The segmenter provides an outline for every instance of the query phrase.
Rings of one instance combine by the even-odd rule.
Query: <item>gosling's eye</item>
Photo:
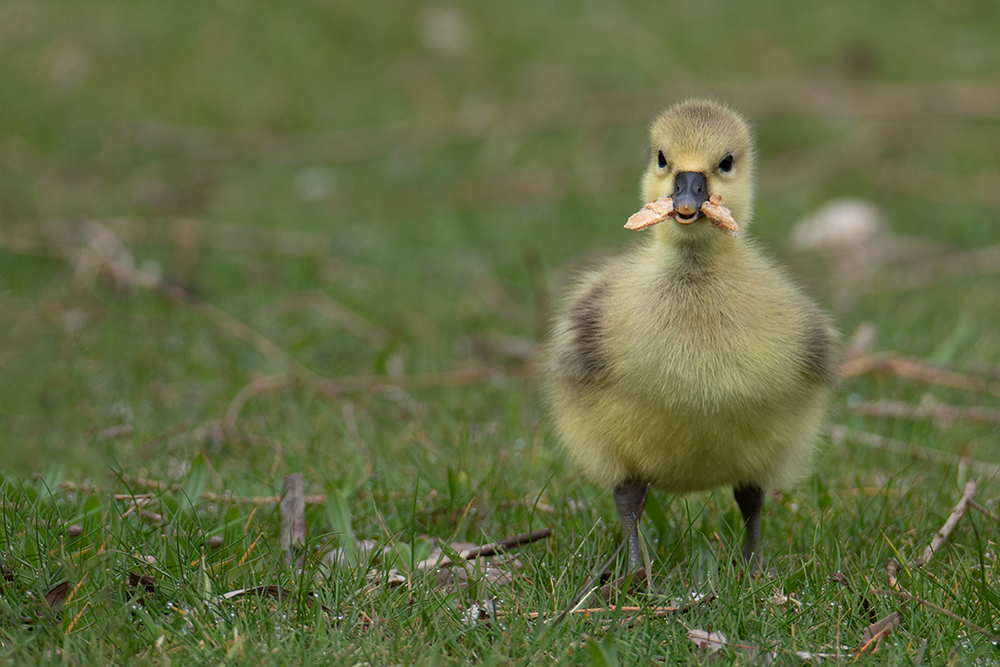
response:
[[[662,151],[663,150],[658,150],[657,163],[659,168],[663,169],[667,167],[667,161]]]
[[[734,158],[732,154],[728,154],[719,162],[719,170],[725,173],[727,173],[731,171],[733,167]]]

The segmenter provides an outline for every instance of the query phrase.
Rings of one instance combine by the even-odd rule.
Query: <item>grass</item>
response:
[[[920,554],[961,496],[968,470],[842,442],[824,442],[812,480],[768,499],[762,533],[768,576],[748,580],[729,565],[742,540],[738,512],[727,490],[681,498],[653,495],[645,522],[663,595],[637,594],[640,614],[573,616],[546,633],[527,615],[560,613],[620,539],[611,499],[572,472],[555,442],[533,379],[509,351],[540,342],[551,298],[574,266],[629,241],[619,226],[634,209],[648,117],[682,91],[724,96],[753,115],[760,138],[760,189],[754,231],[851,333],[865,321],[879,328],[878,347],[971,374],[1000,364],[1000,293],[994,275],[959,275],[916,290],[871,289],[845,295],[826,262],[794,253],[786,239],[795,221],[835,196],[865,196],[883,208],[894,232],[960,251],[1000,244],[995,185],[1000,123],[960,105],[930,113],[892,102],[903,86],[915,86],[929,105],[949,82],[984,84],[987,107],[1000,55],[1000,20],[989,2],[892,7],[855,2],[805,12],[799,4],[715,2],[667,11],[660,4],[546,3],[435,5],[204,3],[62,3],[48,0],[0,6],[0,423],[2,463],[0,657],[9,664],[701,664],[713,659],[687,639],[688,628],[725,634],[727,662],[750,663],[749,644],[794,664],[796,651],[831,653],[858,645],[869,621],[900,609],[905,620],[864,663],[993,664],[998,650],[986,637],[928,607],[866,592],[887,586],[884,564]],[[854,416],[847,405],[881,399],[999,407],[997,398],[871,373],[846,381],[835,402],[833,423],[947,453],[995,463],[1000,453],[996,426]],[[998,633],[997,523],[971,510],[928,566],[899,576],[906,590]],[[515,583],[449,591],[415,574],[408,585],[389,588],[370,576],[395,566],[405,573],[430,536],[483,543],[550,525],[553,538],[521,548]],[[355,390],[332,398],[304,380],[250,397],[232,431],[224,421],[233,400],[254,380],[287,371],[287,363],[234,335],[197,304],[206,303],[245,323],[318,377],[426,375],[490,367],[491,380],[463,386]],[[277,505],[224,500],[277,494],[292,472],[304,473],[307,492],[333,499],[306,509],[308,554],[363,538],[394,547],[396,555],[329,567],[310,556],[302,573],[284,565]],[[116,234],[136,267],[182,286],[200,302],[178,303],[153,290],[124,286],[60,250],[96,242],[89,220]],[[815,113],[765,91],[776,82],[888,92],[890,101],[857,113],[846,95]],[[647,608],[683,599],[692,590],[716,595],[680,616],[657,619]],[[147,502],[160,521],[144,518],[112,494],[151,493],[138,479],[164,481]],[[370,324],[353,330],[302,293],[331,297]],[[982,476],[976,498],[996,514],[997,480]],[[227,602],[220,594],[282,585],[290,599],[250,594]],[[467,610],[482,599],[496,604],[495,618],[471,625]],[[841,571],[852,589],[828,579]]]

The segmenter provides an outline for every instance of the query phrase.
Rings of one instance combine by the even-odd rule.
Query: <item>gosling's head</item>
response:
[[[753,138],[747,122],[735,112],[723,105],[707,100],[695,99],[683,101],[670,107],[654,120],[650,129],[650,162],[641,183],[642,200],[648,202],[663,197],[672,197],[676,216],[656,226],[669,239],[691,239],[724,235],[699,212],[702,203],[715,193],[722,195],[722,204],[729,209],[742,230],[749,223],[752,213],[755,148]]]

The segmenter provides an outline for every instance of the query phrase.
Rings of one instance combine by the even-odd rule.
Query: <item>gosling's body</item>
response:
[[[633,254],[618,258],[587,277],[568,300],[572,304],[556,329],[552,401],[557,426],[565,445],[583,472],[601,486],[613,488],[632,475],[670,492],[687,492],[729,484],[757,483],[765,487],[791,483],[807,470],[811,447],[820,425],[826,398],[816,381],[824,372],[815,336],[826,324],[810,303],[754,251],[735,243],[718,264],[694,271],[683,258],[663,262],[664,249],[654,243]]]
[[[757,528],[764,489],[793,483],[808,472],[813,446],[822,424],[828,394],[838,378],[834,334],[825,316],[744,237],[752,205],[753,144],[747,125],[729,109],[713,103],[692,100],[667,110],[651,127],[651,163],[643,180],[643,201],[673,195],[682,202],[689,175],[704,176],[703,198],[719,192],[743,230],[737,238],[726,234],[693,212],[691,225],[667,220],[654,227],[640,246],[586,274],[568,296],[554,330],[547,364],[546,381],[557,432],[578,467],[597,484],[614,489],[623,525],[630,534],[630,564],[638,565],[639,549],[634,528],[646,482],[665,491],[681,493],[732,485],[747,524],[746,559],[758,561]]]

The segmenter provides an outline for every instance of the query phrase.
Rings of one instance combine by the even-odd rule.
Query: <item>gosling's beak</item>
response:
[[[682,224],[689,224],[695,221],[699,215],[701,206],[708,198],[707,182],[704,174],[697,172],[679,172],[675,178],[675,186],[673,196],[673,207],[676,212],[675,219]]]

